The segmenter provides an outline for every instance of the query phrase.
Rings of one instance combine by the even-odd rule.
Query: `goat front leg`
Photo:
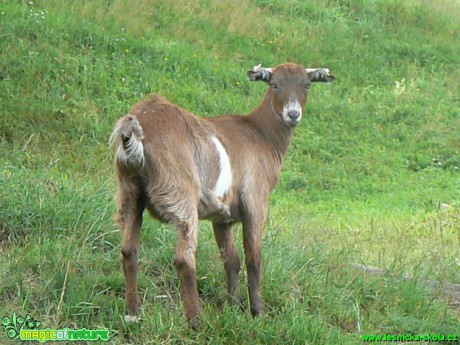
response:
[[[223,260],[227,278],[227,290],[230,303],[235,301],[234,294],[235,296],[235,291],[238,285],[240,266],[240,260],[234,239],[232,224],[226,223],[218,223],[214,222],[213,227],[216,240],[221,253],[221,256]]]
[[[263,314],[263,304],[260,283],[261,285],[261,256],[262,236],[265,219],[265,214],[264,209],[247,213],[243,222],[243,239],[245,252],[245,256],[248,278],[248,284],[251,314],[255,316]]]
[[[178,275],[180,281],[182,297],[186,316],[190,324],[194,329],[198,329],[200,325],[199,315],[200,313],[200,308],[197,284],[196,253],[198,238],[198,231],[199,227],[198,222],[198,216],[196,215],[187,221],[182,221],[176,226],[178,235],[178,240],[174,262]]]

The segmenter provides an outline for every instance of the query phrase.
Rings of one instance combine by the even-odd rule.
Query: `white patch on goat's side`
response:
[[[220,173],[217,180],[214,190],[217,196],[222,197],[228,192],[232,185],[232,173],[230,161],[229,157],[223,145],[215,136],[210,136],[215,145],[219,156]]]
[[[302,108],[300,104],[297,99],[293,99],[291,98],[288,103],[286,103],[283,107],[282,117],[287,124],[296,125],[299,123],[302,117]],[[291,111],[299,112],[299,116],[293,122],[293,119],[289,117],[288,113]]]

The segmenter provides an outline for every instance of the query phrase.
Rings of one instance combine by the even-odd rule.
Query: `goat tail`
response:
[[[144,165],[145,158],[144,153],[143,142],[144,136],[142,127],[134,115],[126,115],[118,120],[112,133],[109,140],[109,145],[111,146],[115,144],[116,150],[116,161],[125,165],[140,167]]]

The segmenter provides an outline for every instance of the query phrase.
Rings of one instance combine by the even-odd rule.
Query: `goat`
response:
[[[200,307],[197,286],[195,255],[198,243],[199,219],[210,219],[226,272],[228,297],[232,301],[239,280],[240,260],[235,244],[232,226],[238,222],[242,222],[245,259],[247,269],[250,309],[253,317],[264,312],[260,286],[261,278],[261,242],[269,195],[279,180],[281,167],[295,129],[303,116],[309,88],[312,82],[333,82],[335,78],[328,69],[318,68],[312,69],[289,63],[273,68],[262,68],[258,65],[246,73],[250,81],[263,81],[269,84],[264,100],[253,112],[245,116],[232,115],[209,118],[200,118],[159,96],[154,96],[137,104],[129,114],[118,120],[110,139],[116,146],[115,166],[118,177],[118,200],[117,221],[124,234],[122,246],[122,261],[126,282],[126,302],[129,313],[140,313],[140,301],[137,290],[137,263],[143,212],[146,208],[152,216],[162,222],[173,224],[177,231],[177,245],[174,262],[180,282],[182,298],[186,316],[193,328],[199,328]]]

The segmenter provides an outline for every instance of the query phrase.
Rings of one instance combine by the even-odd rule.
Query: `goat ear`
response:
[[[329,74],[329,69],[325,68],[307,68],[305,69],[308,75],[309,80],[312,82],[332,82],[336,80],[336,76]]]
[[[247,71],[247,76],[249,81],[262,81],[269,82],[273,73],[273,69],[271,68],[262,68],[260,64],[255,66],[252,70]]]

